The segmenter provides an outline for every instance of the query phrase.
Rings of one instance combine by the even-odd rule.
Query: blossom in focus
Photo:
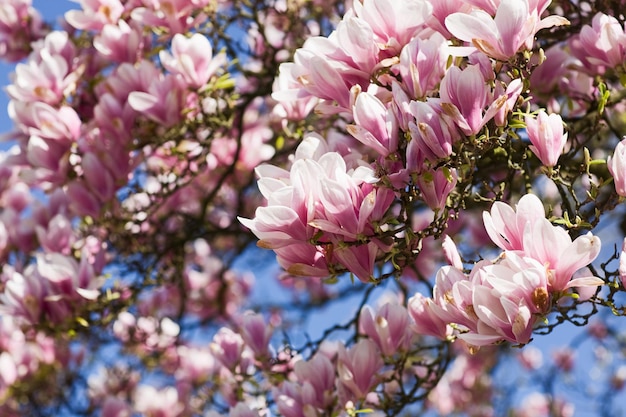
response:
[[[289,172],[268,165],[257,168],[260,190],[268,201],[268,206],[257,208],[254,219],[239,219],[243,225],[251,229],[260,240],[258,246],[274,250],[277,254],[279,263],[291,274],[309,276],[327,276],[332,265],[339,264],[365,282],[371,281],[375,261],[380,250],[384,248],[381,242],[369,238],[374,232],[373,222],[381,220],[395,197],[390,189],[374,187],[377,180],[371,167],[362,164],[349,169],[343,157],[337,151],[320,154],[316,160],[305,157],[295,161]]]
[[[534,36],[539,30],[555,26],[564,25],[569,23],[565,18],[553,15],[540,20],[541,11],[530,9],[529,0],[502,0],[497,8],[494,18],[487,11],[475,9],[469,13],[455,13],[448,16],[445,21],[447,29],[458,39],[468,42],[487,55],[495,59],[505,61],[514,56],[521,48],[530,49],[534,41]]]
[[[531,116],[526,116],[525,121],[526,123],[528,136],[532,144],[530,148],[545,166],[552,167],[556,165],[559,158],[567,141],[567,133],[563,133],[563,122],[561,118],[558,114],[552,114],[548,115],[545,111],[541,110],[535,119]]]

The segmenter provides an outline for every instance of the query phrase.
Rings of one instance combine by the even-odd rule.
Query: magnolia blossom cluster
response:
[[[279,414],[286,417],[398,415],[416,404],[440,414],[493,415],[499,387],[495,382],[496,359],[505,351],[487,346],[504,342],[524,346],[556,307],[566,316],[604,282],[626,281],[626,249],[622,248],[619,271],[602,266],[603,280],[586,268],[600,255],[600,237],[582,232],[620,201],[610,188],[609,172],[619,196],[626,196],[624,165],[626,140],[605,139],[605,132],[588,133],[605,121],[617,133],[620,96],[604,92],[617,87],[624,70],[625,30],[616,18],[601,13],[571,25],[581,33],[566,37],[567,18],[548,14],[562,8],[548,0],[358,0],[346,3],[298,0],[246,3],[199,0],[79,0],[81,9],[67,12],[62,30],[47,31],[28,0],[11,0],[0,6],[0,58],[18,61],[8,93],[15,145],[0,161],[0,414],[17,415],[28,407],[56,410],[40,387],[51,380],[84,384],[89,398],[75,406],[65,390],[58,395],[59,408],[107,417],[152,416],[258,417]],[[273,250],[282,269],[283,287],[299,296],[296,308],[256,294],[251,274],[236,270],[248,262],[255,267],[253,233],[259,247]],[[334,302],[355,315],[348,323],[329,325],[318,340],[297,330]],[[572,408],[538,395],[511,415],[572,415]],[[496,258],[465,265],[455,241],[468,247],[498,246]],[[552,368],[570,374],[575,364],[571,349],[555,353]],[[614,303],[620,285],[607,285],[593,302],[621,311]],[[379,287],[404,294],[372,308]],[[553,215],[567,209],[559,227],[546,218],[544,207],[554,203]],[[323,286],[329,281],[347,272],[361,282]],[[525,370],[538,371],[541,362],[529,352],[523,355]],[[256,282],[272,294],[280,285],[258,276]],[[598,341],[612,332],[597,325],[589,331]],[[623,375],[615,371],[611,387],[623,386]],[[433,291],[431,297],[415,291],[425,284]],[[348,307],[357,293],[363,300],[358,308]],[[479,221],[486,200],[494,203]],[[94,375],[94,361],[107,366]],[[497,200],[518,201],[516,208]],[[552,44],[543,54],[538,46]],[[78,348],[87,339],[90,349]]]
[[[259,246],[274,249],[282,266],[293,275],[323,276],[347,269],[364,282],[371,281],[374,264],[389,247],[385,239],[377,238],[391,228],[384,224],[384,214],[407,189],[418,192],[415,202],[439,213],[447,207],[448,197],[464,174],[452,162],[456,147],[480,134],[488,126],[504,128],[522,93],[522,80],[498,76],[496,70],[521,51],[532,47],[536,32],[544,28],[566,24],[566,19],[555,16],[540,19],[549,2],[538,4],[505,0],[492,10],[485,10],[460,2],[443,5],[417,0],[408,2],[368,1],[355,3],[328,37],[312,37],[295,53],[294,62],[281,64],[273,96],[279,103],[279,113],[295,121],[315,106],[316,113],[328,116],[340,114],[349,121],[344,127],[351,137],[340,138],[333,146],[301,160],[297,155],[290,172],[288,187],[279,187],[275,180],[289,177],[286,172],[263,167],[257,171],[261,190],[269,204],[259,209],[254,220],[244,222],[261,240]],[[568,140],[559,116],[540,111],[537,117],[526,116],[530,148],[545,165],[554,167]],[[340,157],[348,167],[361,160],[351,179],[342,180],[333,173]],[[366,162],[371,168],[366,192],[357,181],[354,189],[354,174],[365,172]],[[469,46],[461,48],[451,46],[452,37],[468,42]],[[341,193],[327,184],[326,175],[341,185]],[[459,54],[465,58],[450,66],[448,61]],[[349,214],[329,216],[331,210]]]
[[[287,118],[297,118],[303,109],[317,103],[315,111],[327,114],[340,113],[352,120],[346,130],[377,156],[387,175],[399,182],[407,182],[407,174],[431,172],[437,163],[450,157],[456,144],[464,137],[477,135],[490,121],[497,127],[506,127],[508,114],[514,109],[522,91],[522,80],[497,77],[495,67],[512,58],[519,51],[532,48],[536,31],[552,26],[567,24],[567,20],[556,16],[539,19],[550,3],[532,4],[528,2],[504,0],[496,7],[489,8],[482,4],[472,7],[464,2],[447,3],[420,1],[404,2],[400,5],[382,1],[357,2],[328,38],[312,37],[295,54],[293,63],[282,63],[273,98],[279,101]],[[554,155],[558,156],[563,149],[565,137],[545,128],[532,129],[533,149],[542,161],[555,165]],[[416,185],[421,190],[426,187],[422,197],[431,208],[441,209],[441,202],[456,182],[456,172],[447,173],[448,188],[439,184],[438,198],[432,199],[427,191],[432,182]],[[449,46],[454,37],[472,45],[462,48]],[[468,57],[461,64],[449,66],[448,60],[460,55]],[[412,15],[410,22],[400,16]],[[438,170],[433,176],[443,176]],[[540,125],[547,124],[540,118]]]
[[[543,205],[539,199],[531,193],[521,198],[515,210],[503,202],[495,202],[490,213],[484,212],[485,227],[493,242],[503,251],[495,261],[483,260],[474,265],[469,274],[463,273],[463,265],[459,262],[442,268],[438,271],[432,299],[416,294],[409,302],[411,314],[421,332],[443,338],[455,335],[472,346],[478,347],[504,341],[523,345],[530,341],[535,324],[551,310],[552,305],[561,299],[571,288],[594,287],[604,284],[603,280],[584,271],[580,277],[574,274],[591,263],[599,254],[601,245],[599,238],[589,233],[573,240],[565,230],[552,224],[545,218]]]
[[[2,403],[0,410],[3,414],[12,416],[12,400],[10,396],[10,385],[21,382],[36,373],[40,368],[58,363],[66,366],[69,358],[66,345],[57,342],[42,332],[22,332],[18,321],[7,315],[3,315],[0,320],[0,398]]]
[[[347,269],[365,283],[374,280],[373,269],[378,256],[387,248],[386,244],[374,235],[376,223],[384,224],[383,219],[394,198],[394,194],[390,190],[376,187],[377,179],[372,168],[355,160],[350,167],[339,152],[330,152],[324,139],[316,135],[310,135],[299,148],[290,171],[267,165],[258,167],[259,185],[261,192],[268,201],[268,205],[257,209],[254,219],[239,219],[243,224],[251,229],[259,238],[259,246],[275,250],[279,262],[290,274],[323,277],[331,271]]]
[[[46,29],[41,16],[37,10],[33,8],[31,0],[9,0],[0,5],[0,59],[12,62],[16,62],[27,56],[31,50],[31,44],[45,35]]]

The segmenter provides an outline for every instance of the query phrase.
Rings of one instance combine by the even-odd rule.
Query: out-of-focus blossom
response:
[[[406,349],[407,343],[410,339],[408,328],[409,317],[405,308],[399,304],[386,303],[375,314],[369,306],[365,306],[361,313],[359,325],[361,331],[374,341],[382,353],[387,356],[391,356],[395,353]]]
[[[140,385],[134,393],[133,404],[133,410],[144,415],[157,415],[161,417],[178,417],[185,408],[183,398],[179,398],[179,394],[175,387],[166,387],[162,389],[158,389],[154,387],[146,385]]]
[[[0,59],[11,62],[15,62],[24,58],[28,55],[32,48],[31,44],[41,38],[45,35],[45,27],[40,14],[36,9],[31,6],[31,0],[7,0],[0,3]]]
[[[17,64],[13,83],[6,88],[10,98],[18,102],[41,102],[56,106],[75,89],[82,70],[76,63],[76,48],[71,42],[66,32],[55,31],[50,33],[41,41],[37,43],[27,62]]]
[[[626,196],[626,137],[620,142],[618,143],[612,156],[607,157],[607,167],[613,177],[616,192],[621,196]]]
[[[208,81],[216,72],[220,68],[226,64],[226,57],[222,52],[214,56],[212,47],[208,39],[202,35],[197,33],[188,38],[181,34],[177,34],[173,37],[171,45],[171,53],[167,51],[160,51],[159,56],[162,65],[171,73],[179,75],[185,82],[189,86],[196,89],[204,87]]]
[[[103,27],[98,35],[94,39],[93,43],[94,47],[101,55],[114,62],[121,63],[125,62],[134,63],[140,59],[147,40],[143,34],[141,28],[130,26],[125,20],[121,20],[116,24],[108,24]]]
[[[83,10],[71,10],[65,13],[65,18],[67,22],[75,28],[81,30],[86,30],[101,31],[106,24],[117,25],[125,9],[123,3],[119,0],[78,0]]]
[[[380,353],[374,343],[367,339],[363,339],[347,350],[343,345],[339,345],[337,363],[338,381],[346,391],[347,397],[353,400],[364,399],[368,393],[372,390],[378,381],[379,372],[383,365]]]
[[[599,12],[593,17],[591,26],[587,25],[583,26],[580,32],[579,38],[581,45],[581,49],[585,51],[585,58],[593,64],[603,66],[610,68],[616,68],[623,65],[626,60],[626,34],[624,28],[615,17]]]

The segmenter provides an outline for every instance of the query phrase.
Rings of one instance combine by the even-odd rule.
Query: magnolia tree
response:
[[[0,57],[16,65],[7,92],[13,131],[6,133],[0,166],[0,412],[2,416],[304,417],[372,415],[544,416],[621,415],[623,402],[616,393],[626,384],[626,333],[620,317],[626,314],[626,245],[624,241],[626,182],[626,20],[623,1],[477,0],[311,0],[83,0],[55,26],[46,23],[28,0],[4,0],[0,6]],[[560,349],[537,348],[552,336]],[[567,329],[571,343],[555,334]]]

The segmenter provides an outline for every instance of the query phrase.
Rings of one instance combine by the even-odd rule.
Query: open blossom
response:
[[[273,393],[279,412],[286,417],[304,417],[316,415],[320,415],[321,410],[327,410],[336,402],[335,367],[324,354],[318,353],[307,361],[301,360],[297,361],[294,366],[295,381],[286,381],[278,387],[273,389]]]
[[[147,39],[142,32],[142,28],[131,26],[124,20],[120,20],[117,24],[108,24],[103,27],[98,35],[94,39],[94,48],[103,56],[112,61],[120,63],[126,62],[135,63],[140,57]]]
[[[618,195],[626,197],[626,137],[620,142],[618,143],[612,156],[607,157],[607,167],[613,177],[615,189]]]
[[[355,2],[354,9],[348,10],[333,32],[327,37],[318,36],[307,39],[302,48],[296,50],[293,63],[282,63],[280,67],[279,84],[288,88],[275,91],[273,99],[290,102],[312,96],[329,101],[337,106],[318,106],[318,111],[337,112],[350,112],[352,103],[351,89],[357,85],[365,92],[375,68],[386,58],[399,54],[403,47],[426,27],[425,23],[431,8],[430,4],[423,0],[414,0],[398,2],[387,0],[367,0],[363,2]]]
[[[65,13],[65,18],[67,22],[75,28],[81,30],[87,30],[100,31],[105,25],[109,24],[116,25],[124,12],[124,4],[119,0],[78,0],[83,10],[71,10]]]
[[[177,34],[173,37],[171,45],[171,53],[167,51],[161,51],[159,54],[160,61],[165,68],[172,73],[180,76],[184,80],[186,84],[193,88],[202,88],[220,67],[224,66],[226,62],[226,56],[222,53],[213,56],[213,50],[209,41],[204,35],[197,33],[188,38],[181,34]]]
[[[345,390],[347,398],[353,400],[360,399],[364,399],[369,392],[375,387],[379,375],[378,373],[383,366],[383,362],[379,351],[374,343],[367,339],[362,339],[356,344],[347,349],[340,343],[338,350],[337,365],[338,381],[341,386]]]
[[[52,105],[60,103],[66,95],[73,91],[80,76],[80,71],[75,62],[76,48],[70,40],[67,32],[55,31],[50,33],[41,41],[37,43],[27,62],[18,64],[15,69],[15,76],[12,84],[5,89],[13,100],[27,102],[42,102]]]
[[[391,356],[395,353],[404,349],[411,338],[407,330],[409,317],[406,310],[402,305],[387,303],[377,310],[379,311],[375,314],[369,306],[365,306],[362,310],[359,323],[361,331],[371,338],[384,355]]]
[[[552,167],[556,165],[559,158],[567,141],[567,133],[563,133],[563,122],[561,118],[558,114],[552,114],[548,115],[545,111],[541,110],[538,114],[536,119],[530,116],[526,116],[525,120],[527,127],[528,136],[532,144],[530,148],[545,166]]]
[[[543,10],[530,9],[530,0],[502,0],[497,8],[494,18],[486,11],[476,9],[467,14],[463,13],[455,13],[447,17],[445,21],[447,29],[456,37],[471,44],[492,58],[505,61],[512,57],[522,48],[530,49],[534,41],[534,36],[539,30],[554,26],[564,25],[569,23],[565,18],[553,15],[540,20],[540,15]]]
[[[408,0],[399,2],[392,0],[366,0],[353,2],[355,14],[371,26],[376,42],[382,50],[388,50],[390,55],[397,54],[401,49],[406,44],[425,28],[425,24],[432,10],[432,6],[428,1],[420,0]]]
[[[380,221],[394,199],[393,191],[373,186],[377,180],[372,169],[364,165],[349,170],[342,156],[334,151],[320,155],[318,160],[306,158],[296,160],[288,173],[272,166],[260,166],[256,171],[260,175],[259,188],[268,201],[268,206],[257,208],[254,219],[240,219],[243,225],[251,229],[260,240],[258,246],[275,250],[279,262],[290,274],[310,276],[326,276],[329,272],[329,267],[337,263],[356,275],[360,280],[367,282],[371,280],[375,261],[383,244],[375,239],[368,239],[374,232],[373,221]]]
[[[593,64],[613,68],[623,65],[626,59],[626,35],[624,27],[615,17],[599,12],[593,18],[591,26],[587,25],[583,26],[580,32],[579,39],[581,46],[581,51],[584,51],[584,58]]]
[[[527,256],[537,260],[544,264],[550,273],[548,283],[551,291],[563,291],[569,288],[579,286],[595,286],[603,284],[601,279],[592,277],[571,279],[575,272],[592,262],[599,254],[601,246],[600,239],[590,233],[577,237],[573,241],[565,229],[552,225],[545,217],[543,206],[539,198],[530,193],[521,198],[516,211],[502,202],[495,202],[490,213],[483,213],[485,228],[495,244],[506,250],[520,250]]]
[[[152,1],[145,1],[141,2],[147,7],[138,7],[132,10],[130,18],[144,26],[163,27],[167,29],[171,34],[184,33],[208,18],[205,13],[193,13],[200,10],[208,4],[209,0],[173,0],[168,2]]]
[[[437,272],[432,300],[418,294],[409,301],[409,311],[416,323],[415,331],[445,339],[448,335],[446,324],[454,325],[458,337],[475,346],[482,346],[505,341],[518,344],[529,343],[536,320],[549,312],[555,302],[570,288],[596,287],[604,282],[600,278],[589,276],[575,277],[575,273],[593,261],[600,252],[600,239],[588,233],[573,240],[565,230],[552,224],[545,218],[543,204],[535,195],[527,194],[520,201],[516,210],[501,202],[495,202],[490,213],[484,213],[485,226],[490,238],[505,251],[493,262],[485,260],[478,262],[468,276],[455,266],[444,266]]]
[[[0,59],[11,62],[15,62],[27,56],[31,49],[31,43],[36,41],[44,35],[44,24],[38,11],[31,6],[31,0],[7,0],[0,3]]]
[[[187,94],[183,82],[172,74],[167,75],[151,80],[151,84],[146,91],[134,91],[129,94],[128,101],[133,110],[137,111],[151,120],[161,124],[166,127],[170,127],[177,123],[181,120]]]
[[[95,300],[101,292],[97,289],[100,284],[93,266],[89,264],[86,250],[84,250],[80,265],[74,258],[56,253],[42,254],[36,257],[36,263],[28,266],[22,273],[12,270],[5,270],[6,290],[0,298],[0,309],[12,315],[20,317],[31,323],[37,323],[44,318],[58,323],[62,322],[70,317],[75,306],[90,300]]]

